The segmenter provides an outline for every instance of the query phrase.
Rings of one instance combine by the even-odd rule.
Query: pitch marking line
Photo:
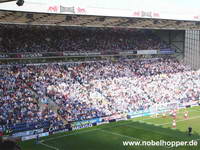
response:
[[[109,131],[102,129],[100,131],[110,134],[111,134],[123,137],[136,140],[140,141],[144,141],[141,139],[137,138],[130,136],[129,136],[115,132]]]
[[[114,132],[101,129],[100,131],[102,131],[106,133],[111,134],[118,136],[127,138],[132,139],[139,141],[145,141],[141,139],[135,137],[129,136],[122,134]],[[161,146],[161,147],[172,148],[172,147],[165,146]]]
[[[179,120],[175,122],[181,122],[195,119],[200,118],[200,116],[196,116],[198,117],[194,117],[187,119]],[[156,124],[154,125],[160,126],[168,124],[171,124],[173,122],[170,122],[166,123],[160,124]]]
[[[40,144],[47,147],[55,150],[59,150],[59,149],[53,146],[51,146],[42,142],[40,142]]]

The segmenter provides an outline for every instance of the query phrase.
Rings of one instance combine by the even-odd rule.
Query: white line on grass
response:
[[[200,116],[196,116],[198,117],[194,117],[187,119],[179,120],[175,122],[181,122],[195,119],[200,118]],[[156,124],[154,125],[160,126],[170,124],[173,122],[166,122],[168,123]],[[153,123],[152,122],[152,124],[153,124]]]
[[[123,137],[136,140],[140,141],[144,141],[141,139],[137,138],[130,136],[129,136],[122,134],[114,132],[101,129],[100,130],[100,131],[111,134]]]
[[[47,147],[55,150],[59,150],[59,149],[53,146],[51,146],[42,142],[40,142],[40,144]]]
[[[118,136],[127,138],[132,139],[139,141],[144,141],[144,140],[130,136],[129,136],[122,134],[114,132],[101,129],[100,131],[102,131],[106,133]],[[172,148],[172,147],[165,146],[161,146],[161,147]]]

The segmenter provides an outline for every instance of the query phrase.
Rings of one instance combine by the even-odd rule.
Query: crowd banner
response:
[[[151,54],[157,54],[157,51],[159,50],[137,50],[137,54],[139,55],[144,54],[150,55]]]
[[[79,121],[71,123],[71,127],[74,128],[72,127],[82,126],[88,124],[98,123],[102,122],[102,118],[96,118],[88,120]]]
[[[121,55],[128,55],[137,54],[137,50],[125,50],[127,51],[122,51],[118,53]]]
[[[175,52],[175,50],[171,49],[161,49],[159,52],[159,54],[174,54]]]
[[[97,55],[101,55],[101,53],[99,52],[63,52],[63,56],[86,56]]]
[[[43,57],[43,54],[41,53],[23,53],[22,55],[21,53],[21,58],[36,58]]]

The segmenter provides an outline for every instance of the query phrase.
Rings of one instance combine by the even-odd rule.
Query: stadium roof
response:
[[[170,6],[170,11],[160,10],[167,6],[166,5],[157,3],[159,4],[155,5],[160,7],[150,8],[154,6],[147,0],[143,0],[144,4],[140,5],[141,0],[134,0],[134,4],[138,5],[130,5],[130,10],[128,1],[132,2],[132,0],[125,0],[126,3],[119,2],[118,4],[109,2],[109,5],[105,5],[104,0],[100,1],[96,0],[91,3],[88,3],[88,0],[84,1],[84,3],[80,0],[70,0],[66,2],[65,0],[42,0],[44,1],[36,0],[26,0],[23,6],[20,7],[16,5],[16,0],[0,0],[0,24],[15,24],[38,25],[46,25],[69,26],[75,26],[98,27],[119,27],[134,28],[157,29],[188,30],[186,29],[200,30],[200,15],[194,13],[186,12],[189,10],[182,12],[183,8],[175,10],[176,6]],[[157,2],[160,0],[156,0]]]
[[[16,24],[37,25],[47,25],[68,26],[75,26],[96,27],[120,27],[135,28],[156,29],[162,29],[183,30],[191,29],[195,30],[200,30],[200,22],[191,21],[169,20],[163,19],[141,18],[125,17],[93,16],[85,15],[67,14],[69,15],[63,14],[41,13],[20,12],[12,11],[0,11],[0,23],[3,24]]]

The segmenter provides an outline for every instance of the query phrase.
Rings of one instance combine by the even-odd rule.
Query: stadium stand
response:
[[[1,76],[0,81],[0,100],[0,115],[2,128],[12,130],[13,132],[44,127],[59,126],[63,126],[63,120],[70,122],[84,120],[117,114],[131,112],[148,109],[153,103],[163,102],[168,102],[176,100],[182,103],[188,102],[190,100],[199,99],[200,94],[198,90],[199,86],[199,72],[195,72],[190,69],[173,58],[158,58],[160,59],[123,61],[115,62],[101,62],[79,63],[56,64],[40,65],[28,65],[6,66],[2,66],[0,73]],[[47,105],[51,102],[58,106],[57,113],[50,110],[47,107],[43,109],[40,108],[39,101]],[[60,120],[58,116],[63,117]]]
[[[154,49],[154,50],[170,48],[170,46],[157,37],[149,31],[134,30],[130,29],[126,30],[123,30],[112,28],[61,28],[35,27],[36,28],[25,26],[4,26],[2,25],[0,29],[1,38],[0,43],[0,53],[10,53],[39,52],[56,52],[60,51],[83,52],[103,52],[108,51],[139,50]]]
[[[30,83],[26,80],[26,71],[27,69],[23,67],[13,67],[9,68],[1,68],[1,72],[0,87],[1,99],[0,103],[1,107],[0,110],[1,114],[0,117],[0,121],[4,129],[4,124],[8,130],[15,131],[15,132],[23,130],[38,128],[49,126],[50,123],[59,122],[57,117],[55,113],[54,113],[46,107],[42,109],[39,108],[38,102],[36,98],[37,96],[34,92],[30,87]]]
[[[166,19],[158,13],[142,11],[132,12],[129,17],[125,17],[119,12],[120,16],[113,16],[109,12],[109,16],[87,15],[85,8],[66,7],[54,5],[47,8],[47,13],[38,12],[38,13],[24,11],[0,10],[0,149],[21,149],[20,145],[25,149],[53,149],[57,150],[70,149],[127,149],[118,141],[126,139],[131,139],[139,141],[165,139],[175,140],[180,139],[189,141],[185,135],[185,130],[189,124],[193,126],[192,140],[198,141],[199,137],[196,122],[199,118],[200,92],[200,71],[194,69],[194,62],[191,67],[183,63],[189,64],[185,58],[191,59],[199,59],[195,56],[198,49],[197,38],[200,32],[194,31],[200,29],[199,16],[191,16],[189,20]],[[52,11],[52,7],[68,11],[73,8],[73,12]],[[169,128],[173,119],[173,130]],[[189,108],[194,106],[198,106],[193,110]],[[78,131],[76,129],[89,128]],[[32,139],[36,139],[31,141],[23,142]],[[78,9],[83,10],[77,13]]]

